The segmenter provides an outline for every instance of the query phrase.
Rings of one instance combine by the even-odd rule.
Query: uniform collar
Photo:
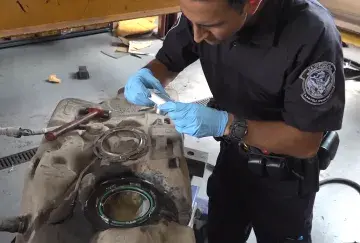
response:
[[[282,2],[285,0],[266,0],[263,7],[259,11],[257,16],[254,16],[258,19],[251,24],[246,25],[243,29],[236,33],[232,39],[230,43],[237,42],[244,44],[249,44],[249,43],[260,46],[271,47],[274,43],[276,28],[282,13]]]

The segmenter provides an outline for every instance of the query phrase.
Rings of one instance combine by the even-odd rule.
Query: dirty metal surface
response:
[[[200,151],[201,155],[199,156],[194,156],[188,153],[197,151],[193,149],[184,147],[185,152],[186,150],[185,156],[187,163],[190,178],[194,177],[192,176],[202,177],[204,172],[205,167],[208,159],[208,153]],[[36,153],[36,152],[38,148],[34,148],[34,149],[27,150],[19,153],[10,155],[2,158],[0,158],[0,170],[11,168],[13,167],[30,161]]]
[[[190,177],[195,176],[202,177],[205,165],[208,161],[208,153],[190,148],[184,147],[185,156],[188,164]],[[10,168],[17,165],[30,161],[36,153],[38,147],[31,149],[14,154],[4,157],[0,158],[0,170]],[[112,100],[103,101],[104,105],[108,106],[111,110],[115,111],[124,116],[134,115],[139,112],[142,108],[135,106],[127,104],[125,105],[117,100]],[[205,105],[209,102],[210,98],[206,98],[192,102],[198,104]],[[173,96],[176,94],[172,94]]]
[[[114,113],[110,120],[96,120],[89,122],[85,131],[74,131],[60,137],[55,141],[51,142],[43,141],[32,158],[25,181],[21,206],[21,215],[31,214],[30,230],[16,238],[16,243],[44,243],[50,240],[55,243],[70,242],[168,242],[195,242],[192,230],[187,228],[191,213],[191,195],[189,173],[184,152],[182,135],[176,132],[174,125],[165,117],[157,115],[153,109],[142,110],[142,108],[133,106],[127,103],[122,93],[116,98],[97,104],[77,99],[66,99],[59,102],[48,124],[49,127],[63,124],[76,118],[80,108],[91,107],[99,107],[110,110]],[[129,171],[134,176],[150,183],[153,187],[172,207],[173,223],[167,222],[168,218],[157,217],[157,221],[151,221],[151,224],[142,224],[141,229],[136,228],[117,230],[111,229],[103,231],[91,230],[78,234],[74,222],[85,222],[82,210],[86,207],[90,196],[94,194],[94,188],[105,178],[119,178]],[[104,134],[108,135],[103,143],[103,149],[115,156],[122,155],[124,151],[133,149],[138,141],[129,135],[129,131],[134,130],[143,132],[146,136],[146,149],[123,160],[110,159],[97,155],[93,152],[94,142]],[[126,134],[118,134],[118,128],[125,128]],[[145,235],[154,235],[153,240],[145,239]],[[124,241],[117,240],[120,233],[124,237]],[[160,231],[163,235],[160,240],[156,236]],[[115,133],[105,133],[114,129]],[[76,207],[73,208],[71,202],[75,202]],[[182,236],[174,238],[178,233]],[[54,235],[59,236],[55,240]]]

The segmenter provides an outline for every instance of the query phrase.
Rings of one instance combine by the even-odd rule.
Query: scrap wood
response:
[[[101,50],[101,53],[109,57],[116,59],[118,59],[128,55],[128,53],[122,52],[115,52],[112,47],[111,49],[107,48],[109,49]]]
[[[129,52],[129,48],[125,46],[119,46],[121,47],[117,47],[115,50],[115,52],[119,52],[128,53]]]
[[[129,52],[134,52],[148,47],[151,46],[152,42],[153,41],[130,41],[129,48]]]
[[[115,53],[116,52],[133,53],[136,54],[147,55],[147,53],[139,52],[139,50],[149,47],[152,43],[152,41],[129,41],[129,45],[128,46],[122,43],[120,46],[115,49]]]
[[[121,43],[117,42],[113,42],[113,45],[117,47],[115,50],[115,52],[117,52],[128,53],[129,49],[129,47],[130,41],[124,37],[119,37],[117,38],[121,40]]]
[[[111,57],[117,59],[126,55],[126,54],[130,54],[132,56],[139,58],[141,58],[141,55],[152,55],[148,53],[138,51],[145,48],[151,46],[152,42],[153,41],[145,40],[131,40],[131,41],[124,37],[117,37],[117,41],[113,41],[111,47],[107,48],[110,50],[102,50],[101,52],[106,55]],[[121,42],[118,41],[120,40]]]
[[[119,36],[117,37],[121,40],[122,44],[126,45],[127,46],[131,45],[130,44],[130,41],[124,37]]]
[[[118,39],[122,42],[120,43],[115,43],[118,47],[114,50],[117,52],[123,52],[128,53],[126,52],[132,53],[148,47],[151,46],[152,42],[151,40],[130,40],[124,37],[119,36]]]

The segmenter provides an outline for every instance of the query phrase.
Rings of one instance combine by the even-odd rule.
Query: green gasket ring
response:
[[[154,211],[156,207],[156,202],[155,200],[149,193],[138,187],[130,186],[119,186],[107,192],[102,196],[97,204],[98,212],[99,215],[103,220],[111,225],[116,226],[127,226],[133,224],[140,224],[147,220],[151,215]],[[131,191],[140,193],[140,195],[146,198],[150,203],[149,210],[142,216],[130,221],[121,221],[110,219],[104,212],[104,203],[112,194],[121,192],[124,191]]]

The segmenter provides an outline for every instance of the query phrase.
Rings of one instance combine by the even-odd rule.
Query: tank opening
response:
[[[99,214],[105,221],[114,226],[123,226],[141,223],[148,219],[151,214],[156,206],[154,198],[151,195],[139,188],[128,186],[124,189],[118,190],[105,194],[100,201],[99,210]]]

